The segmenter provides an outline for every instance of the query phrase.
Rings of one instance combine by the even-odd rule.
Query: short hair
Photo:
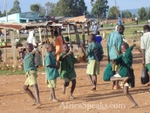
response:
[[[33,50],[34,48],[33,44],[29,43],[26,43],[26,47],[27,46],[31,49]]]
[[[126,49],[130,48],[129,47],[128,43],[124,42],[123,41],[122,46]]]
[[[53,44],[47,43],[46,42],[45,48],[48,49],[49,47],[53,47]]]
[[[150,31],[150,26],[148,25],[144,25],[143,28],[144,32],[146,30]]]
[[[124,29],[126,28],[122,25],[118,25],[117,30],[121,31],[119,30]]]
[[[100,32],[98,30],[96,34],[98,34],[99,36]]]
[[[89,39],[90,37],[93,42],[95,39],[95,35],[94,34],[90,34],[89,37]]]

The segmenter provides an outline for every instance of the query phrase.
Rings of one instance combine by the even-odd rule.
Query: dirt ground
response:
[[[61,89],[63,84],[63,80],[59,79],[57,81],[56,95],[60,102],[56,103],[49,100],[50,94],[50,93],[49,89],[45,83],[45,73],[39,73],[38,77],[38,81],[42,105],[40,109],[35,109],[35,107],[30,105],[32,105],[32,101],[25,92],[24,92],[22,87],[25,80],[25,76],[24,75],[14,76],[0,76],[0,113],[150,113],[150,98],[149,87],[142,85],[140,81],[141,72],[142,68],[141,61],[141,56],[137,49],[135,49],[134,51],[133,49],[134,58],[134,62],[133,67],[135,72],[135,76],[136,86],[135,88],[130,89],[130,92],[133,97],[138,104],[140,108],[133,109],[129,108],[133,105],[132,104],[125,95],[124,95],[122,90],[112,90],[111,87],[111,82],[104,82],[102,78],[103,78],[103,72],[105,67],[107,63],[106,56],[101,63],[100,74],[98,77],[98,81],[97,90],[96,92],[91,92],[91,87],[89,82],[85,73],[86,69],[86,63],[81,63],[76,65],[75,68],[77,75],[77,86],[73,95],[77,98],[73,100],[69,99],[68,98],[69,93],[70,89],[70,85],[67,89],[67,91],[65,95],[61,93]]]

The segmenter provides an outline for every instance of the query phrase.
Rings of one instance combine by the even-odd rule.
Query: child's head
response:
[[[33,48],[34,50],[33,44],[29,43],[27,43],[26,46],[26,51],[28,52],[32,52]]]
[[[90,34],[88,37],[88,42],[90,43],[95,41],[95,35],[94,34]]]
[[[68,44],[64,44],[63,47],[64,52],[67,53],[69,52],[69,48]]]
[[[54,49],[52,44],[48,43],[47,42],[46,47],[47,52],[53,52],[53,48]]]
[[[121,52],[123,53],[127,52],[126,51],[129,47],[129,45],[128,44],[124,42],[121,47]]]

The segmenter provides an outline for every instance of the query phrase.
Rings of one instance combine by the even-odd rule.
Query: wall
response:
[[[8,15],[8,22],[13,23],[20,23],[20,15],[21,14],[18,13],[14,14]],[[6,22],[6,17],[1,17],[0,19],[0,23],[2,23]]]

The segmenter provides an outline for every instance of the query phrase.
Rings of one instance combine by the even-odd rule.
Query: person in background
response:
[[[109,35],[108,40],[107,46],[108,56],[108,62],[111,62],[113,74],[117,74],[116,73],[119,67],[120,66],[116,64],[112,64],[112,60],[115,59],[120,55],[121,51],[121,46],[123,42],[123,39],[122,34],[124,33],[124,29],[125,29],[123,25],[119,25],[117,29],[117,31],[115,31]],[[114,80],[112,88],[114,89],[118,89],[119,87],[119,82],[115,81]]]
[[[122,23],[120,17],[118,17],[118,25],[122,25]]]
[[[58,64],[59,62],[60,55],[63,51],[63,41],[64,43],[62,36],[57,33],[59,32],[55,31],[54,30],[55,42],[55,46],[56,52],[55,50],[56,60]]]
[[[97,23],[95,23],[93,28],[94,32],[95,36],[98,30],[98,26]]]
[[[100,25],[103,29],[103,20],[101,20]]]
[[[149,77],[150,75],[150,26],[149,25],[145,25],[143,28],[144,34],[141,38],[141,44],[142,58],[142,63],[145,68],[145,65],[148,70]],[[150,86],[150,82],[146,85],[149,86]]]
[[[33,30],[32,29],[29,33],[29,35],[27,39],[27,43],[31,43],[32,45],[36,46],[36,41],[35,34]]]
[[[95,37],[95,42],[100,43],[101,43],[102,39],[101,35],[100,37],[100,32],[98,30]]]

